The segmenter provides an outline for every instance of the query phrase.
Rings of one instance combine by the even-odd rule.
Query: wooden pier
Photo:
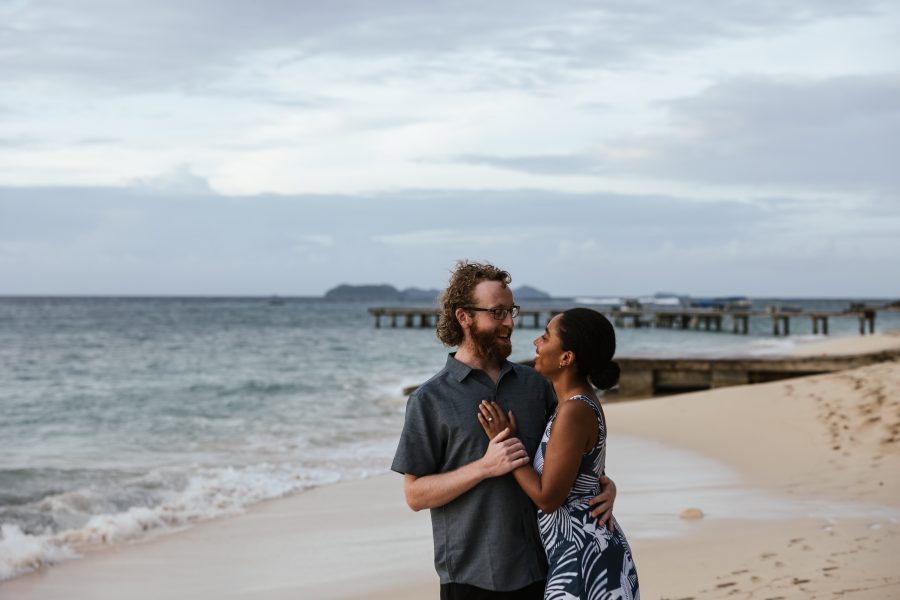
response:
[[[616,358],[621,370],[617,394],[623,398],[646,397],[657,395],[695,391],[728,386],[758,383],[845,370],[882,362],[900,360],[900,349],[865,354],[811,357],[731,358],[703,359]]]
[[[773,336],[790,335],[791,319],[809,318],[812,323],[812,333],[829,335],[829,318],[854,317],[858,318],[860,334],[874,333],[877,308],[864,307],[840,311],[732,310],[698,309],[607,309],[593,308],[609,317],[618,328],[633,327],[650,327],[675,329],[712,331],[748,335],[750,317],[771,319]],[[382,327],[382,319],[386,320],[390,327],[429,328],[436,326],[439,311],[433,307],[375,307],[369,309],[376,328]],[[544,328],[549,320],[564,309],[543,307],[539,308],[522,308],[517,319],[517,327]]]

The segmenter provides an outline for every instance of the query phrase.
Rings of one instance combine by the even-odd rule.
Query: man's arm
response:
[[[473,488],[485,479],[504,475],[528,463],[529,459],[523,445],[518,438],[511,438],[508,429],[501,432],[491,440],[483,457],[464,466],[452,471],[421,476],[415,476],[408,473],[404,475],[404,493],[407,504],[414,511],[443,506]]]

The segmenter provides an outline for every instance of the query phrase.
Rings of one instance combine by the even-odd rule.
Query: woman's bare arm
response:
[[[531,468],[519,468],[512,472],[521,488],[544,513],[552,512],[562,505],[573,485],[585,450],[596,431],[596,418],[592,410],[582,402],[564,402],[559,406],[551,435],[544,458],[543,475],[539,474]],[[481,405],[479,420],[488,436],[495,427],[503,425],[507,420],[497,403],[485,403]]]

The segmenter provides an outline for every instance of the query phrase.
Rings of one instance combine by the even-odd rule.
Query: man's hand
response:
[[[492,438],[484,455],[480,461],[486,477],[495,477],[504,475],[528,463],[529,459],[522,443],[518,438],[512,438],[509,428],[506,428]]]
[[[611,533],[614,527],[612,516],[613,505],[617,493],[615,482],[605,475],[601,475],[599,481],[601,488],[600,493],[589,501],[589,506],[592,507],[591,515],[598,519],[598,523],[601,527],[606,526]]]

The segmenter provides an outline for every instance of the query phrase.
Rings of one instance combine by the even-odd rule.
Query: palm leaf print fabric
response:
[[[599,492],[599,476],[605,471],[606,445],[606,427],[602,412],[587,396],[576,396],[571,399],[584,401],[591,407],[598,419],[598,438],[596,446],[583,457],[575,482],[564,504],[551,514],[538,510],[539,531],[550,563],[545,600],[640,600],[638,579],[630,547],[621,528],[615,520],[613,533],[605,527],[599,527],[590,513],[589,500]],[[547,424],[533,463],[534,470],[543,473],[544,457],[556,415]]]

